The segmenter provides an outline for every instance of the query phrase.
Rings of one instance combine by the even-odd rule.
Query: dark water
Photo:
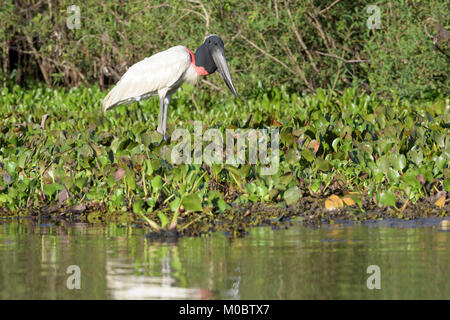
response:
[[[450,299],[449,263],[450,259],[450,232],[440,230],[436,221],[424,225],[415,223],[385,223],[378,225],[335,226],[318,228],[294,226],[286,230],[272,230],[268,228],[253,228],[247,238],[231,239],[219,233],[209,238],[183,238],[175,244],[149,242],[143,235],[143,230],[113,225],[70,224],[58,226],[37,223],[29,220],[2,220],[0,222],[0,299]],[[371,265],[379,266],[381,289],[368,290],[366,282],[369,276],[366,269]],[[72,265],[79,266],[81,288],[69,290],[66,281],[73,275],[66,270]]]

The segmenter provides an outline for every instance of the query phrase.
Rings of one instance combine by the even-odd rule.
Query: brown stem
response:
[[[337,55],[321,52],[316,50],[314,53],[324,56],[331,57],[337,59],[346,63],[366,63],[371,61],[369,60],[357,59],[347,60],[342,57],[336,56]]]
[[[25,32],[24,31],[25,38],[27,41],[28,45],[29,45],[33,55],[34,55],[36,60],[38,63],[40,69],[45,81],[48,86],[51,86],[51,82],[48,74],[43,64],[43,59],[41,59],[41,56],[34,46],[32,41],[29,35]]]
[[[312,56],[304,42],[302,37],[298,31],[293,18],[290,10],[287,4],[286,5],[286,10],[291,21],[291,28],[295,35],[303,50],[304,50],[310,61],[312,66],[316,73],[320,74],[320,73],[314,61]]]
[[[336,0],[326,8],[320,11],[319,13],[322,14],[330,9],[339,2],[342,0]]]
[[[290,68],[284,63],[266,51],[258,46],[253,42],[245,37],[241,35],[240,37],[243,39],[253,47],[257,49],[259,51],[273,60],[281,65],[292,73],[296,74],[293,72],[291,68]]]
[[[296,69],[300,77],[308,88],[312,91],[314,90],[314,88],[308,80],[307,80],[305,75],[303,71],[300,67],[295,57],[287,44],[284,45],[284,46],[280,44],[278,40],[275,37],[274,40],[278,45],[283,48],[286,53],[289,57]]]

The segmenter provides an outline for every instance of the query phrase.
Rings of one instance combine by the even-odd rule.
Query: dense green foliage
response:
[[[424,199],[450,188],[449,172],[450,142],[448,131],[450,120],[448,42],[449,1],[376,1],[380,12],[380,29],[370,29],[375,14],[364,1],[298,1],[174,1],[86,1],[80,4],[79,28],[71,28],[77,23],[76,10],[68,10],[73,1],[28,1],[4,0],[0,14],[0,77],[4,85],[0,99],[0,208],[4,213],[49,208],[71,208],[72,212],[84,211],[87,202],[92,208],[124,213],[133,212],[157,228],[155,220],[164,227],[176,224],[178,213],[201,212],[208,215],[227,212],[233,204],[262,203],[290,206],[306,198],[350,194],[364,211],[368,204],[393,207]],[[219,76],[212,75],[201,82],[212,90],[198,90],[188,86],[175,95],[169,110],[169,135],[175,127],[193,130],[193,120],[202,120],[205,129],[217,128],[223,133],[228,128],[279,128],[281,137],[280,166],[275,175],[262,176],[257,165],[173,165],[170,155],[176,141],[164,143],[155,131],[159,106],[157,98],[118,108],[103,116],[100,105],[105,92],[133,63],[171,46],[183,44],[194,50],[210,32],[219,34],[224,40],[233,79],[241,98],[234,100],[227,94],[217,94],[224,86]],[[447,205],[443,197],[439,207]]]
[[[63,85],[70,87],[90,83],[98,83],[102,89],[117,81],[130,65],[146,57],[175,45],[183,44],[193,49],[199,46],[206,34],[217,33],[224,39],[235,83],[240,94],[248,94],[261,80],[263,87],[286,87],[288,92],[313,91],[318,88],[342,90],[347,87],[355,86],[388,97],[393,93],[410,98],[425,96],[440,91],[448,95],[450,86],[448,57],[434,49],[431,37],[437,33],[429,19],[433,19],[448,29],[450,16],[448,0],[410,1],[392,1],[382,0],[371,3],[364,1],[283,1],[279,0],[261,1],[214,0],[102,1],[27,1],[3,0],[0,15],[0,46],[1,74],[25,84],[26,77],[44,80],[48,86]],[[380,7],[380,29],[368,29],[367,24],[375,12],[367,10],[370,3]],[[76,22],[73,11],[67,12],[70,5],[80,5],[80,29],[69,29],[66,24]],[[447,51],[445,38],[440,44]]]
[[[205,128],[217,128],[223,132],[225,128],[264,128],[276,125],[280,130],[280,168],[273,176],[259,175],[258,165],[172,165],[169,152],[176,142],[161,143],[161,134],[155,132],[159,106],[156,98],[126,106],[119,107],[104,116],[100,106],[104,94],[98,87],[55,90],[42,86],[26,91],[15,85],[11,90],[2,90],[0,100],[5,116],[0,123],[0,206],[12,210],[40,207],[58,202],[62,206],[87,202],[96,203],[112,212],[126,212],[145,213],[167,225],[170,212],[179,212],[180,207],[188,211],[202,211],[206,214],[225,212],[232,203],[263,202],[291,205],[303,196],[324,196],[354,192],[355,200],[360,206],[363,198],[381,205],[397,206],[409,199],[413,202],[443,189],[450,191],[449,163],[450,153],[450,137],[447,130],[450,119],[450,98],[437,98],[432,101],[381,100],[372,95],[360,94],[354,89],[346,89],[342,95],[319,89],[315,95],[302,97],[276,89],[260,92],[256,97],[244,102],[223,100],[223,95],[212,96],[206,91],[200,92],[196,108],[191,99],[194,88],[186,85],[175,97],[169,109],[169,137],[174,128],[188,128],[192,134],[192,120],[202,120]],[[49,115],[42,130],[41,123],[44,115]]]

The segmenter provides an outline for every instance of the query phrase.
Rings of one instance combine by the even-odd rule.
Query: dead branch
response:
[[[48,115],[49,114],[45,114],[42,116],[40,128],[43,130],[45,129],[46,119],[47,121]]]
[[[33,55],[34,55],[37,62],[41,71],[45,81],[48,86],[51,86],[51,82],[46,70],[43,64],[43,60],[41,56],[34,46],[33,43],[33,42],[29,35],[25,32],[24,31],[24,35],[27,42],[30,47],[31,50]]]
[[[217,86],[211,82],[204,79],[202,79],[201,82],[209,86],[218,91],[219,91],[224,94],[226,93],[221,87]]]
[[[242,35],[239,36],[243,39],[253,47],[276,62],[281,65],[290,72],[295,74],[295,72],[293,72],[291,68],[290,68],[284,63],[266,51],[258,46],[253,42]]]
[[[303,71],[300,67],[295,57],[287,44],[284,45],[284,46],[280,44],[278,40],[274,37],[274,41],[281,47],[282,47],[290,59],[292,63],[295,67],[300,77],[308,88],[312,91],[314,90],[313,86],[311,84],[306,78],[306,77]]]
[[[366,60],[358,59],[347,60],[341,57],[337,56],[333,54],[330,54],[322,52],[315,50],[314,53],[324,56],[331,57],[339,60],[344,62],[345,63],[363,63],[370,62],[370,60]]]
[[[339,2],[342,0],[336,0],[326,8],[320,11],[319,14],[322,14],[330,9],[334,6]]]
[[[279,17],[278,6],[278,2],[279,1],[275,0],[274,3],[276,17],[277,21],[279,21]]]
[[[312,56],[298,31],[293,18],[290,10],[287,4],[286,5],[286,10],[291,21],[291,28],[296,36],[298,41],[308,57],[313,68],[315,72],[320,73],[314,61]]]
[[[210,21],[208,12],[203,4],[204,3],[198,0],[186,0],[191,3],[197,4],[198,7],[202,9],[203,13],[203,15],[198,13],[199,12],[194,11],[202,17],[204,18],[205,22],[206,31],[205,34],[205,38],[209,33],[209,31]],[[185,9],[188,10],[190,9]]]

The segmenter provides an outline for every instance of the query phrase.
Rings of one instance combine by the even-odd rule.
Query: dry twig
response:
[[[288,6],[286,4],[286,10],[291,21],[291,28],[296,36],[297,39],[303,49],[308,57],[315,72],[320,73],[312,57],[312,56],[303,40],[303,39],[298,31],[293,18],[290,10]]]
[[[331,57],[339,60],[344,62],[345,63],[363,63],[370,62],[370,60],[357,59],[347,60],[342,57],[337,56],[333,54],[330,54],[322,52],[316,50],[314,53],[324,56]]]

